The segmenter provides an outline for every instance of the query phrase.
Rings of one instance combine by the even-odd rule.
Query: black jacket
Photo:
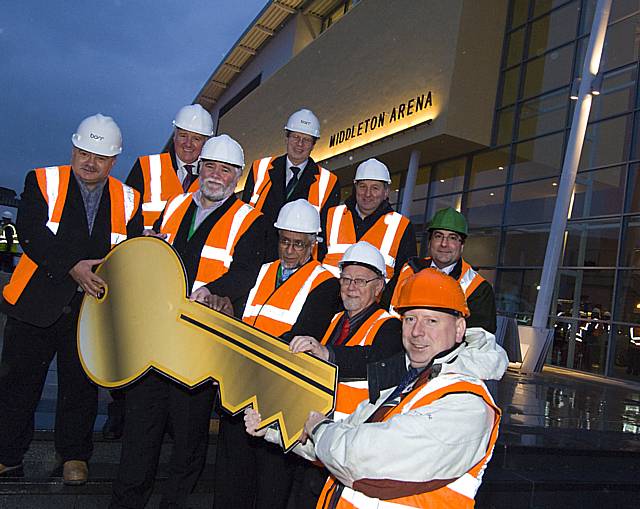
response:
[[[17,225],[21,238],[21,245],[26,255],[38,264],[38,268],[14,306],[3,300],[2,309],[7,315],[35,326],[46,327],[54,323],[64,312],[70,312],[69,304],[78,291],[78,285],[69,274],[70,269],[81,260],[103,258],[111,249],[111,213],[109,185],[105,184],[91,235],[89,233],[84,204],[79,186],[74,176],[70,176],[66,200],[56,236],[47,228],[48,208],[37,183],[35,171],[27,173],[18,211]],[[139,207],[127,227],[127,237],[140,236],[143,227],[142,212]]]
[[[273,261],[278,258],[277,243],[277,231],[273,226],[277,219],[278,213],[284,204],[301,198],[308,199],[310,188],[319,172],[317,164],[310,157],[304,170],[300,176],[299,181],[291,195],[288,199],[285,198],[286,154],[276,158],[272,162],[273,168],[268,172],[272,184],[261,211],[265,216],[267,228],[267,244],[266,261]],[[338,183],[330,190],[325,204],[321,211],[321,224],[325,224],[328,209],[340,203],[340,191]],[[253,172],[250,167],[242,196],[244,202],[249,203],[254,190],[254,181]]]
[[[247,295],[254,285],[264,258],[264,239],[265,233],[264,218],[261,214],[238,240],[233,253],[233,259],[227,272],[206,286],[212,294],[229,297],[233,303],[235,315],[241,317]],[[216,223],[238,199],[233,194],[217,209],[210,214],[199,226],[191,238],[187,240],[192,219],[197,207],[193,200],[186,212],[174,239],[173,246],[182,259],[187,274],[188,290],[192,287],[196,277],[202,249],[211,230]],[[154,224],[154,230],[159,231],[165,211]]]

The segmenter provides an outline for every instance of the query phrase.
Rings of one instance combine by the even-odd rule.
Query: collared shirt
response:
[[[450,265],[443,268],[439,268],[435,263],[432,259],[430,268],[435,268],[440,271],[448,275],[450,275],[454,268],[457,263],[457,261]]]
[[[194,232],[199,226],[207,217],[224,203],[228,197],[224,199],[214,203],[210,206],[205,208],[202,204],[201,199],[201,191],[199,190],[192,195],[193,200],[196,205],[196,209],[192,227]]]
[[[102,193],[108,179],[106,179],[102,182],[98,183],[93,189],[91,189],[72,172],[80,189],[86,213],[86,217],[87,221],[89,234],[91,235],[93,227],[101,199]]]
[[[280,274],[279,281],[276,282],[278,287],[288,279],[292,275],[299,269],[307,263],[309,262],[310,258],[303,263],[299,266],[294,268],[285,268],[281,261],[280,266]]]
[[[308,162],[308,158],[300,164],[293,164],[290,160],[288,156],[287,156],[285,165],[286,169],[285,176],[285,186],[287,185],[293,176],[293,173],[290,168],[293,166],[300,168],[300,172],[298,174],[298,178],[299,180]]]
[[[187,164],[178,158],[177,154],[175,158],[178,168],[176,168],[176,173],[181,184],[182,184],[187,174],[187,170],[183,167]],[[192,174],[197,176],[197,165],[198,161],[197,160],[189,165],[193,166],[191,172]]]

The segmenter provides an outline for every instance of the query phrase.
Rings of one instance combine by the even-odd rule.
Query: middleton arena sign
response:
[[[362,120],[352,126],[335,133],[331,135],[329,142],[329,147],[336,147],[345,142],[356,138],[404,119],[432,106],[432,91],[428,91],[426,94],[422,94],[393,107],[391,111],[384,111]]]

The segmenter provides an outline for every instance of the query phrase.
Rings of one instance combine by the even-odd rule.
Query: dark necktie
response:
[[[292,193],[298,181],[298,176],[301,170],[297,167],[293,166],[289,169],[292,171],[293,175],[286,186],[285,193],[286,198],[290,198],[289,197]]]
[[[188,165],[184,165],[184,168],[186,172],[186,174],[182,182],[182,186],[184,193],[188,192],[190,186],[193,180],[193,177],[192,170],[194,166],[189,164]]]
[[[379,406],[377,410],[368,418],[366,422],[381,422],[389,411],[394,408],[393,401],[405,391],[405,389],[417,379],[419,375],[418,369],[411,367],[409,369],[396,388],[385,400],[383,404]]]
[[[350,323],[347,317],[345,315],[342,325],[339,336],[337,338],[334,342],[333,344],[336,345],[342,345],[345,340],[349,334],[350,330]]]

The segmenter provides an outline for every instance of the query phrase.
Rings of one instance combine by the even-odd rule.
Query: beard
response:
[[[217,202],[222,201],[230,196],[233,192],[235,186],[220,187],[215,191],[209,189],[206,185],[207,181],[205,181],[200,187],[201,194],[208,200],[213,202]],[[220,186],[223,184],[218,183],[214,183]]]

